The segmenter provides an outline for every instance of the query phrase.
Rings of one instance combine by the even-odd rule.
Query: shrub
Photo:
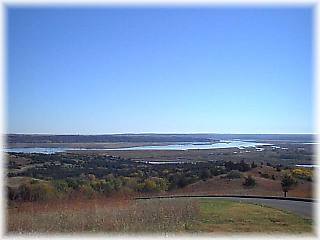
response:
[[[88,174],[87,177],[89,181],[93,181],[97,179],[96,178],[94,174]]]
[[[148,192],[153,192],[157,190],[156,182],[150,179],[147,179],[144,183],[143,191]]]
[[[157,186],[157,191],[167,191],[168,189],[168,181],[166,179],[162,178],[154,178],[155,181]]]
[[[132,190],[137,191],[138,189],[138,183],[137,178],[131,177],[126,177],[122,180],[124,180],[124,186]]]
[[[31,201],[42,201],[49,200],[55,198],[56,194],[54,187],[51,184],[47,183],[38,183],[40,184],[35,184],[31,185]]]
[[[79,191],[82,195],[88,198],[93,198],[95,196],[95,192],[91,186],[92,185],[82,185],[84,186],[80,186]]]
[[[103,192],[105,195],[109,195],[113,190],[114,192],[114,184],[110,181],[105,181],[102,185]]]
[[[245,178],[243,184],[244,186],[249,187],[254,187],[256,184],[256,182],[254,178],[250,175],[246,177]]]
[[[269,174],[267,173],[261,173],[261,175],[260,173],[261,177],[266,178],[270,178]]]
[[[8,187],[7,190],[7,195],[9,200],[17,200],[18,196],[19,197],[17,189],[10,187]]]
[[[112,182],[114,186],[114,190],[116,191],[120,190],[123,184],[120,178],[114,178],[113,181],[109,181]]]
[[[39,183],[27,184],[28,183],[23,184],[18,187],[16,195],[16,199],[22,200],[23,201],[41,201],[48,200],[52,199],[56,197],[56,192],[54,188],[51,184],[47,183],[37,182]]]
[[[242,174],[237,170],[234,170],[230,171],[228,174],[227,172],[226,178],[230,179],[234,179],[241,178],[242,176]]]
[[[209,169],[205,169],[207,170],[203,170],[200,175],[200,178],[203,180],[205,180],[211,177],[211,173]]]
[[[57,192],[62,193],[67,193],[70,189],[70,187],[69,187],[67,182],[64,180],[55,180],[54,182],[53,180],[53,185]]]
[[[312,170],[299,168],[295,168],[297,169],[293,169],[292,172],[293,176],[297,178],[302,179],[309,181],[312,181]]]

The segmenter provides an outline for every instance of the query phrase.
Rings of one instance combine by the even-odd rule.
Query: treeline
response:
[[[10,143],[84,143],[107,142],[203,142],[211,141],[213,140],[206,135],[199,135],[177,134],[125,134],[103,135],[36,135],[12,134],[8,134],[7,137],[7,142]]]
[[[141,162],[136,162],[131,160],[113,156],[89,156],[73,154],[22,154],[16,153],[12,155],[18,158],[28,158],[30,167],[24,169],[24,171],[11,171],[8,175],[9,177],[24,176],[40,179],[47,180],[57,179],[76,178],[82,175],[94,174],[97,179],[104,179],[107,175],[112,174],[116,177],[138,177],[144,179],[155,177],[165,178],[170,182],[178,182],[180,186],[186,185],[185,182],[189,183],[195,180],[204,179],[226,173],[232,170],[247,171],[253,166],[242,161],[238,163],[218,161],[176,164],[169,163],[167,164],[149,164]],[[9,160],[8,165],[9,170],[22,168],[18,167]]]
[[[240,139],[244,140],[249,139],[261,140],[265,141],[267,140],[271,141],[276,140],[295,142],[310,142],[315,141],[315,135],[309,134],[117,134],[95,135],[52,135],[30,134],[6,134],[8,144],[9,143],[83,143],[106,142],[200,142],[216,140],[221,140]]]
[[[55,180],[47,181],[34,179],[27,183],[21,184],[18,188],[8,187],[8,199],[14,201],[44,201],[56,199],[76,198],[80,197],[91,198],[98,196],[110,196],[115,194],[126,195],[126,196],[138,193],[150,193],[167,191],[169,184],[164,178],[152,178],[143,180],[139,180],[136,178],[120,177],[116,178],[111,174],[105,179],[96,179],[94,175],[90,174],[90,175],[76,179],[70,178],[63,180]]]

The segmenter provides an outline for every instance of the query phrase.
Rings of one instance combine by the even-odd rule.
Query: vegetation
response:
[[[247,187],[254,187],[256,184],[256,182],[254,178],[250,175],[246,176],[244,180],[243,185]]]
[[[312,231],[312,221],[310,220],[301,218],[296,215],[288,213],[275,209],[258,205],[222,200],[211,200],[202,200],[200,206],[200,213],[198,225],[193,225],[197,231],[208,232],[223,232],[221,233],[243,232],[276,233],[274,232],[283,233],[303,233]]]
[[[282,189],[284,193],[284,197],[288,196],[287,195],[287,192],[295,186],[297,185],[297,182],[291,175],[287,174],[282,178],[281,183]]]
[[[154,165],[113,156],[103,155],[58,154],[13,154],[15,160],[9,161],[9,177],[25,176],[36,180],[24,183],[21,187],[8,187],[8,192],[9,200],[18,201],[39,201],[60,198],[71,198],[82,194],[88,198],[96,196],[109,196],[120,193],[130,195],[163,192],[184,187],[200,180],[206,180],[212,177],[227,173],[227,178],[240,178],[243,172],[250,170],[252,166],[243,161],[237,162],[227,161],[205,162],[178,164],[169,164]],[[17,165],[11,162],[17,162],[15,158],[27,158],[29,167],[25,167],[23,171],[15,169]]]
[[[143,200],[134,201],[120,198],[116,199],[101,199],[69,201],[46,203],[25,203],[8,209],[8,231],[12,233],[22,233],[91,232],[136,232],[225,232],[246,232],[311,233],[312,229],[312,221],[301,218],[295,215],[271,208],[250,204],[221,200],[192,200],[184,198],[178,199],[165,199]]]
[[[312,153],[311,146],[302,145],[298,152],[296,144],[279,143],[284,148],[273,148],[267,145],[261,153],[253,148],[239,149],[235,153],[234,149],[222,149],[179,151],[140,151],[70,152],[50,154],[37,154],[9,153],[7,162],[8,190],[8,231],[13,232],[95,232],[99,231],[112,232],[264,232],[272,231],[287,232],[310,232],[312,222],[274,209],[247,204],[242,204],[226,201],[174,199],[170,200],[131,200],[138,196],[186,194],[217,194],[282,195],[280,183],[285,194],[299,182],[299,186],[292,192],[292,196],[312,198],[312,169],[297,168],[294,164],[311,162]],[[133,144],[139,145],[138,137],[136,143],[130,143],[131,136],[100,136],[93,141],[100,146],[107,144],[115,146]],[[63,146],[65,137],[55,136],[50,140],[45,137],[30,136],[26,138],[22,137],[25,145],[32,146],[32,141],[50,145],[51,140],[59,140]],[[95,145],[86,142],[86,136],[78,141],[76,146]],[[130,142],[110,143],[120,138]],[[71,144],[75,136],[67,136],[67,142]],[[148,136],[160,138],[159,143],[169,136]],[[181,139],[187,136],[175,136],[171,139]],[[109,143],[99,142],[106,138],[110,139]],[[158,161],[162,162],[169,161],[164,164],[151,164]]]
[[[292,175],[297,178],[309,181],[312,181],[312,170],[308,169],[298,168],[292,170]]]
[[[231,170],[230,172],[226,174],[225,178],[231,179],[235,179],[243,177],[242,176],[242,174],[237,170]]]
[[[75,232],[123,232],[174,232],[185,231],[192,226],[194,219],[199,214],[199,204],[196,200],[178,199],[173,201],[167,200],[143,200],[139,201],[127,200],[122,198],[112,199],[77,200],[76,202],[55,202],[47,204],[38,204],[30,206],[25,204],[18,207],[9,209],[8,228],[8,232],[23,233]]]

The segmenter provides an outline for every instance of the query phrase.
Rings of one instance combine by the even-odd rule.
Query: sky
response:
[[[248,7],[160,8],[135,7],[75,8],[52,8],[8,7],[7,12],[7,92],[7,133],[87,134],[130,133],[314,133],[313,92],[313,9],[309,7],[286,7],[252,8]]]

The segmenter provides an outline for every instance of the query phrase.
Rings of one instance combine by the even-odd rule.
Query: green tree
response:
[[[281,181],[281,186],[284,193],[284,197],[287,197],[287,192],[293,188],[293,187],[297,185],[297,182],[291,175],[287,174],[285,175],[284,175]]]

